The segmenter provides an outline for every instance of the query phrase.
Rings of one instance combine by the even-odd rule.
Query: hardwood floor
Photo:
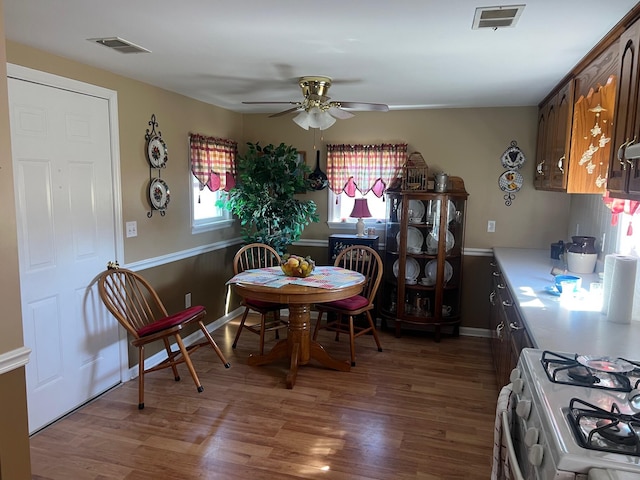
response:
[[[405,335],[398,340],[388,331],[380,332],[384,352],[378,352],[371,336],[357,338],[357,365],[348,373],[328,370],[313,364],[301,367],[294,390],[285,389],[286,362],[256,367],[247,367],[247,356],[257,350],[258,336],[244,332],[235,351],[230,349],[237,326],[237,320],[214,332],[215,339],[233,366],[226,370],[211,349],[200,349],[192,357],[205,390],[199,395],[185,367],[181,366],[182,381],[175,382],[167,369],[145,376],[145,410],[137,410],[137,381],[125,383],[30,438],[33,478],[38,480],[259,479],[391,479],[395,480],[482,479],[490,478],[495,407],[499,387],[495,383],[488,338],[446,338],[436,344],[432,337]],[[333,357],[349,359],[348,338],[336,343],[331,332],[321,331],[318,338]],[[275,344],[271,336],[264,349]]]

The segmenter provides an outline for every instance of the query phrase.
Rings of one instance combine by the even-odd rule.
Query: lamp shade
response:
[[[364,228],[365,226],[362,218],[372,217],[368,207],[367,200],[364,198],[355,199],[354,207],[349,217],[358,218],[358,221],[356,225],[356,233],[358,237],[364,236]]]
[[[351,218],[367,218],[372,216],[368,208],[367,198],[359,198],[354,201],[354,207],[350,215]]]

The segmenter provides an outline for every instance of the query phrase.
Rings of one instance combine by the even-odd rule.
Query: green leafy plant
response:
[[[306,177],[310,170],[300,158],[296,149],[283,143],[276,147],[272,144],[262,147],[257,143],[248,143],[249,148],[246,154],[237,156],[238,183],[229,193],[226,199],[217,201],[217,205],[228,210],[240,219],[243,239],[248,243],[257,242],[268,244],[281,254],[285,253],[288,246],[299,239],[305,226],[312,222],[318,222],[315,202],[309,200],[305,201],[295,198],[295,194],[312,190]]]

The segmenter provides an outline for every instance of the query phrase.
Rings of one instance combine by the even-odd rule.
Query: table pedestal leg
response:
[[[332,358],[319,343],[310,339],[310,304],[289,304],[289,323],[287,340],[279,341],[267,355],[258,355],[250,354],[248,364],[252,366],[265,364],[288,356],[290,360],[290,370],[286,378],[287,388],[293,388],[295,383],[299,366],[307,364],[310,359],[315,359],[324,366],[337,370],[346,372],[350,371],[350,361],[339,361]]]

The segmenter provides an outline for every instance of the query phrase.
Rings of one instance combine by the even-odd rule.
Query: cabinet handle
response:
[[[512,307],[513,305],[513,303],[511,301],[505,300],[503,302],[502,300],[502,305],[506,307]]]
[[[507,287],[503,284],[498,284],[497,287],[499,289],[504,289]]]
[[[634,168],[633,161],[625,157],[626,162],[629,164],[631,170],[632,169]],[[635,144],[636,140],[636,137],[634,135],[634,139],[630,142],[628,142],[625,149],[634,144]]]
[[[509,322],[509,328],[513,331],[518,331],[524,329],[524,327],[519,325],[515,322],[511,322],[510,324]]]
[[[559,170],[563,173],[565,173],[563,166],[563,163],[565,159],[565,155],[563,155],[558,161],[558,166]]]
[[[490,261],[490,266],[492,267],[496,267],[497,265],[496,263],[492,261],[491,263]]]
[[[543,160],[538,164],[537,165],[536,170],[539,175],[543,175],[544,173],[543,166],[545,162],[545,160]]]
[[[504,324],[502,321],[496,328],[496,332],[497,338],[501,340],[503,339],[503,334]]]
[[[626,165],[624,161],[624,150],[626,147],[630,142],[628,139],[627,141],[621,144],[618,149],[617,153],[617,157],[619,162],[622,167],[622,170],[626,170]]]
[[[496,271],[493,271],[492,274],[494,277],[499,277],[500,275],[500,273]]]
[[[495,290],[491,292],[489,296],[489,300],[491,304],[491,305],[495,305],[495,298],[496,294]]]

